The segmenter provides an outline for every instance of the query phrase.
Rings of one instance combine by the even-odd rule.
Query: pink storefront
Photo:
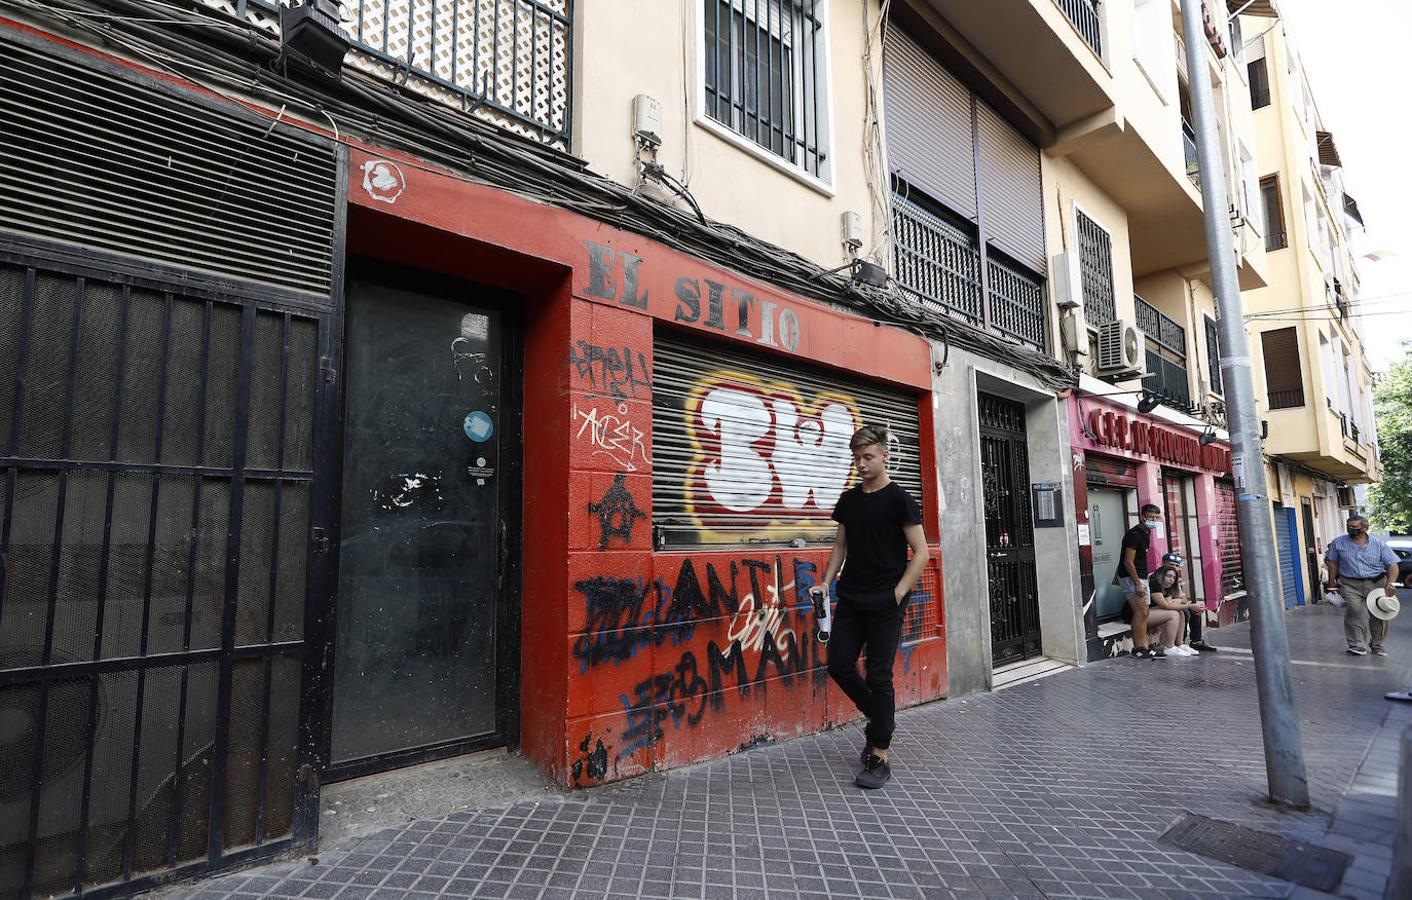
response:
[[[1230,478],[1230,445],[1194,427],[1138,412],[1135,408],[1079,391],[1069,401],[1069,421],[1089,657],[1095,659],[1117,653],[1124,630],[1118,616],[1124,602],[1121,593],[1110,583],[1117,565],[1123,533],[1137,522],[1140,505],[1153,502],[1163,509],[1163,527],[1153,534],[1148,565],[1151,570],[1168,551],[1179,551],[1185,559],[1185,580],[1189,593],[1206,602],[1210,624],[1226,624],[1246,616],[1234,508],[1234,490]]]

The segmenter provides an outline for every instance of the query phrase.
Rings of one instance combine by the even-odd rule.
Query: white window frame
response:
[[[820,113],[822,120],[817,125],[817,149],[824,157],[820,164],[821,176],[815,176],[791,160],[777,154],[709,115],[707,108],[705,81],[706,52],[705,47],[706,34],[705,5],[701,0],[691,0],[694,7],[695,36],[694,45],[695,79],[693,123],[699,127],[827,197],[836,197],[836,171],[834,160],[836,146],[834,105],[832,92],[831,21],[831,0],[819,0],[816,12],[822,24],[816,39],[818,45],[812,57],[814,61],[815,90],[821,98]],[[753,19],[754,7],[746,0],[730,0],[732,8]]]

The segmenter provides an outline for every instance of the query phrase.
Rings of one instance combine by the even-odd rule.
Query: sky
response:
[[[1384,371],[1412,348],[1412,0],[1276,0],[1293,35],[1325,129],[1332,133],[1342,161],[1345,191],[1356,199],[1367,227],[1365,232],[1352,234],[1356,254],[1390,250],[1393,256],[1376,262],[1358,259],[1365,348],[1374,371]]]

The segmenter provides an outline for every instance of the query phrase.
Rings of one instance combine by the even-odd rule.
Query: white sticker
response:
[[[1238,456],[1233,456],[1231,462],[1231,467],[1234,484],[1237,490],[1243,490],[1246,484],[1244,459]]]
[[[1088,546],[1091,544],[1089,523],[1081,523],[1077,525],[1078,531],[1078,546]]]

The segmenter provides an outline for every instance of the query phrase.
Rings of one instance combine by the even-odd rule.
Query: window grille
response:
[[[1218,395],[1223,395],[1223,388],[1220,365],[1220,358],[1218,326],[1215,320],[1209,316],[1205,316],[1205,336],[1207,351],[1207,359],[1211,393]]]
[[[900,285],[925,305],[940,308],[978,326],[984,319],[980,286],[980,256],[974,237],[915,202],[894,193],[893,208],[897,278]]]
[[[819,14],[819,0],[704,0],[704,27],[705,112],[709,117],[820,179],[827,175],[824,113],[826,106],[823,54],[824,26]]]
[[[1081,211],[1076,211],[1076,218],[1080,256],[1081,279],[1085,317],[1088,324],[1099,325],[1116,320],[1113,269],[1112,243],[1110,234]]]

